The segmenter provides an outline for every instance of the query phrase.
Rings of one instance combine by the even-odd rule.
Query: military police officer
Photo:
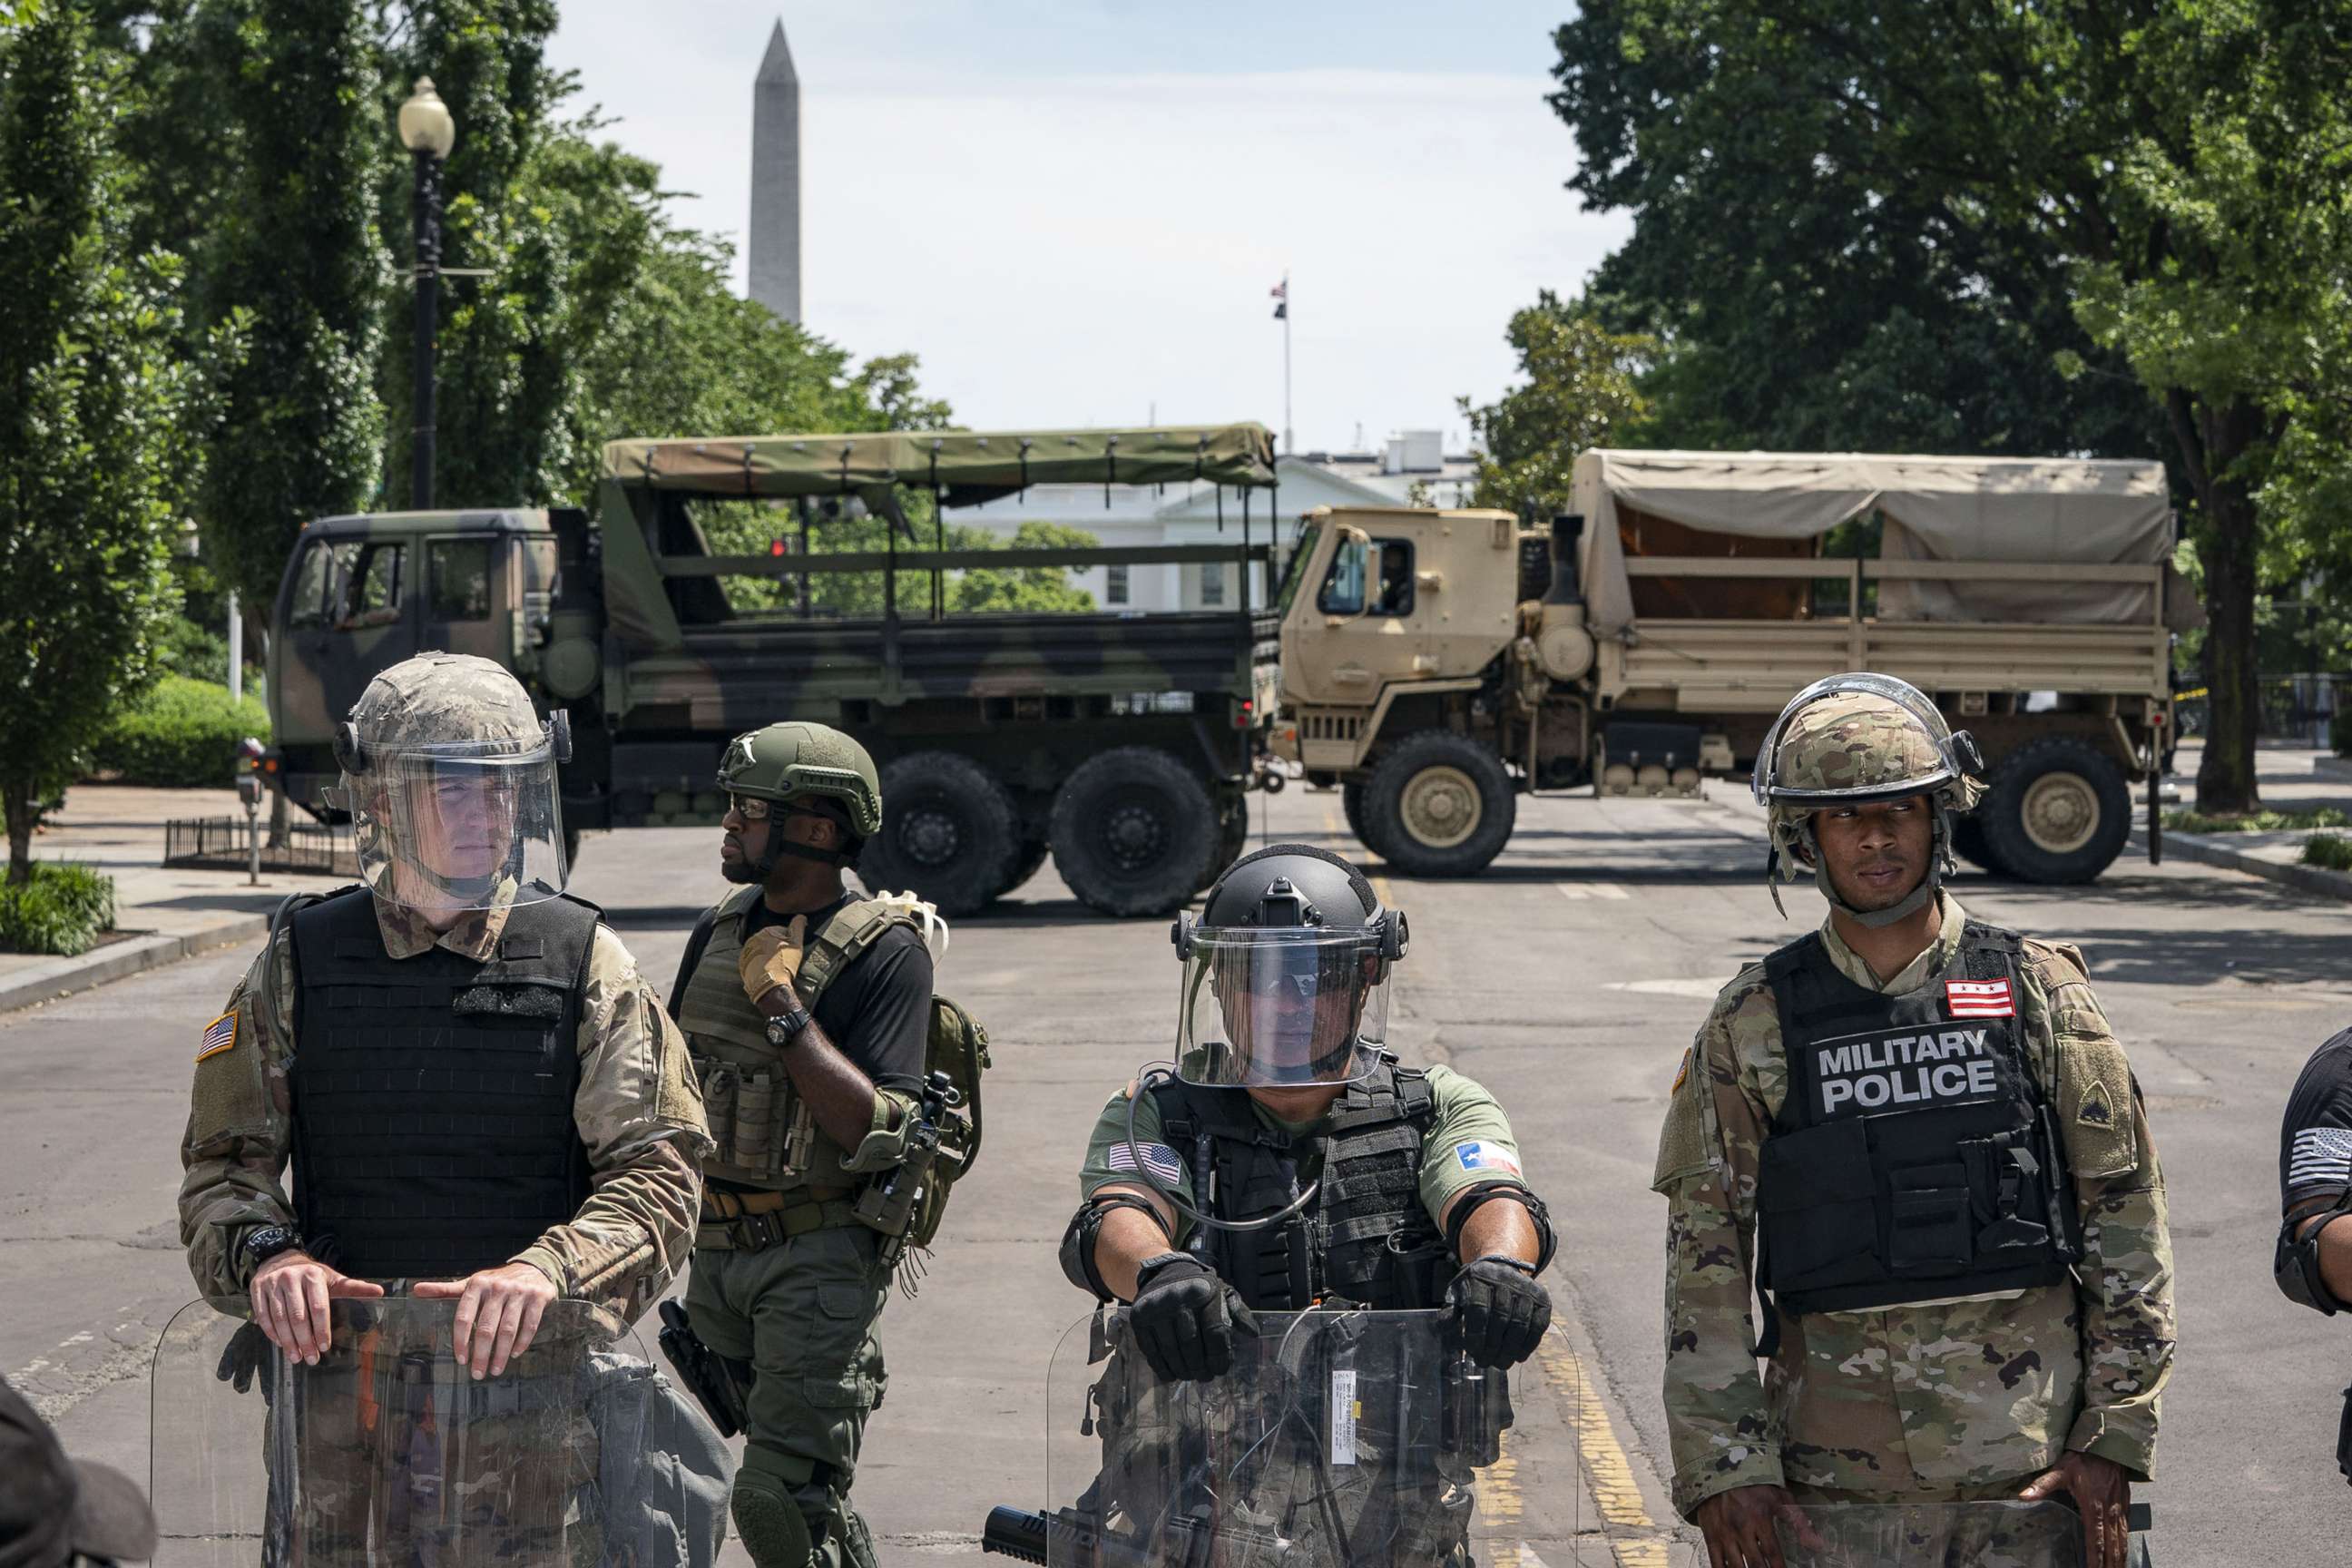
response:
[[[1066,1277],[1101,1300],[1132,1301],[1128,1316],[1141,1352],[1161,1378],[1211,1378],[1232,1366],[1235,1311],[1300,1310],[1330,1297],[1381,1310],[1454,1309],[1462,1340],[1482,1363],[1510,1366],[1530,1355],[1550,1321],[1549,1297],[1537,1279],[1553,1246],[1545,1208],[1525,1184],[1507,1119],[1486,1089],[1447,1068],[1402,1068],[1384,1047],[1389,974],[1408,944],[1403,914],[1381,906],[1366,879],[1344,859],[1317,847],[1285,843],[1236,860],[1174,933],[1185,970],[1178,1069],[1146,1077],[1110,1098],[1093,1131],[1081,1176],[1082,1203],[1066,1229],[1060,1256]]]
[[[530,1346],[551,1301],[582,1297],[633,1320],[658,1296],[688,1249],[709,1138],[682,1039],[593,906],[567,897],[555,768],[570,744],[562,714],[543,723],[514,678],[486,658],[429,653],[394,666],[370,682],[337,737],[363,884],[324,898],[289,900],[223,1013],[203,1029],[184,1143],[180,1232],[197,1286],[207,1296],[249,1296],[255,1325],[290,1359],[315,1368],[331,1353],[331,1301],[383,1296],[384,1281],[413,1279],[415,1297],[455,1299],[455,1353],[476,1378],[498,1376]],[[334,1489],[314,1484],[304,1491],[311,1543],[367,1526],[364,1491],[348,1498],[353,1516],[333,1515]],[[594,1470],[593,1436],[583,1436],[585,1488]]]
[[[851,738],[821,724],[781,723],[737,738],[725,752],[718,782],[729,797],[720,851],[722,874],[740,886],[703,917],[691,938],[672,999],[709,1100],[715,1140],[686,1303],[694,1333],[748,1385],[743,1419],[749,1438],[731,1504],[741,1540],[759,1568],[873,1568],[871,1536],[848,1500],[866,1421],[887,1386],[875,1325],[887,1297],[886,1236],[860,1216],[859,1194],[905,1158],[925,1069],[933,976],[928,908],[908,899],[852,898],[841,875],[881,823],[883,804],[874,762]]]
[[[1666,1394],[1677,1509],[1702,1529],[1715,1568],[1780,1563],[1774,1518],[1788,1501],[1924,1502],[2066,1495],[2083,1510],[2091,1568],[2124,1563],[2128,1482],[2147,1478],[2175,1333],[2164,1188],[2138,1091],[2072,947],[2025,939],[1972,920],[1946,890],[1951,815],[1974,804],[1976,752],[1922,694],[1899,680],[1860,672],[1816,682],[1787,706],[1759,751],[1755,779],[1782,874],[1808,867],[1831,909],[1822,928],[1746,968],[1721,994],[1675,1079],[1654,1184],[1669,1199]],[[1750,1288],[1763,1298],[1766,1328],[1757,1336]]]

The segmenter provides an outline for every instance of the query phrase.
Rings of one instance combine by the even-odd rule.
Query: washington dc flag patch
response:
[[[2008,978],[1990,981],[1948,981],[1946,985],[1948,1015],[1955,1019],[1970,1018],[2008,1017],[2015,1016],[2011,988]]]

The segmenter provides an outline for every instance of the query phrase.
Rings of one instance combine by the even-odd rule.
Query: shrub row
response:
[[[167,674],[115,716],[94,747],[93,761],[99,770],[119,773],[124,783],[158,787],[228,787],[234,781],[240,741],[247,735],[268,741],[268,710],[252,695],[233,703],[225,685]]]
[[[0,883],[0,950],[74,957],[89,950],[100,932],[113,928],[115,888],[112,878],[80,865],[36,864],[31,881],[19,887]]]

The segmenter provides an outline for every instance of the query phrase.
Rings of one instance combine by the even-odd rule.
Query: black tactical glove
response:
[[[1223,1374],[1234,1365],[1234,1331],[1255,1333],[1255,1319],[1235,1292],[1205,1264],[1189,1254],[1169,1252],[1146,1260],[1139,1270],[1138,1294],[1128,1314],[1134,1336],[1148,1363],[1160,1378],[1170,1380],[1205,1380]]]
[[[257,1373],[266,1364],[271,1347],[262,1330],[255,1322],[247,1321],[228,1340],[216,1368],[218,1381],[230,1384],[235,1393],[241,1394],[250,1392]]]
[[[1533,1353],[1552,1319],[1549,1294],[1526,1264],[1498,1256],[1487,1256],[1465,1266],[1448,1289],[1457,1342],[1480,1364],[1499,1367],[1514,1366]]]

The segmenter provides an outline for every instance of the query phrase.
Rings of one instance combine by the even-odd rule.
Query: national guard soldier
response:
[[[1916,689],[1883,676],[1854,672],[1817,682],[1788,704],[1759,751],[1755,779],[1780,875],[1806,866],[1832,908],[1822,928],[1746,968],[1719,996],[1675,1079],[1654,1184],[1669,1200],[1666,1394],[1677,1510],[1701,1528],[1715,1568],[1779,1565],[1775,1520],[1789,1502],[1952,1502],[2066,1497],[2082,1510],[2091,1568],[2119,1568],[2126,1560],[2128,1482],[2147,1479],[2176,1333],[2164,1189],[2136,1081],[2095,1000],[2078,952],[1979,924],[1946,891],[1951,815],[1974,804],[1976,751]],[[1765,1328],[1757,1337],[1750,1287],[1762,1297]]]
[[[542,723],[516,679],[488,659],[429,652],[387,668],[365,688],[336,742],[355,828],[362,884],[327,897],[289,899],[224,1012],[203,1030],[184,1141],[179,1227],[194,1277],[207,1297],[249,1296],[254,1326],[291,1362],[314,1370],[314,1412],[334,1397],[331,1301],[381,1298],[388,1282],[412,1280],[415,1298],[454,1300],[454,1355],[475,1379],[498,1378],[529,1352],[551,1302],[574,1297],[633,1320],[655,1301],[687,1253],[709,1139],[682,1039],[595,907],[567,896],[556,774],[570,737],[562,714]],[[352,1421],[341,1476],[303,1472],[300,1520],[277,1522],[313,1561],[331,1561],[367,1541],[370,1470],[398,1458],[361,1450],[397,1436]],[[585,1412],[572,1413],[579,1429],[542,1481],[577,1496],[592,1489],[599,1453]],[[327,1463],[316,1431],[303,1446],[305,1464]],[[535,1501],[562,1518],[565,1499]]]
[[[919,1114],[933,996],[928,907],[908,899],[852,898],[841,875],[881,823],[883,805],[875,763],[853,739],[823,724],[782,722],[738,737],[725,752],[718,782],[729,799],[720,851],[722,874],[740,886],[701,919],[689,941],[671,1001],[708,1097],[715,1141],[686,1302],[693,1348],[733,1389],[705,1390],[749,1436],[731,1505],[740,1539],[759,1568],[874,1568],[870,1533],[848,1500],[865,1424],[887,1387],[875,1324],[887,1298],[891,1242],[860,1204],[907,1157]]]
[[[1454,1309],[1464,1341],[1484,1364],[1508,1367],[1531,1354],[1550,1320],[1549,1297],[1537,1279],[1553,1244],[1545,1207],[1526,1184],[1503,1110],[1482,1087],[1446,1068],[1402,1068],[1384,1047],[1389,975],[1408,941],[1403,914],[1381,907],[1367,879],[1343,858],[1316,847],[1284,843],[1237,859],[1174,932],[1184,972],[1178,1069],[1148,1075],[1111,1097],[1094,1129],[1081,1175],[1082,1200],[1060,1248],[1065,1275],[1101,1300],[1124,1300],[1142,1352],[1162,1378],[1213,1378],[1231,1366],[1234,1310],[1297,1310],[1333,1298],[1377,1310]]]

